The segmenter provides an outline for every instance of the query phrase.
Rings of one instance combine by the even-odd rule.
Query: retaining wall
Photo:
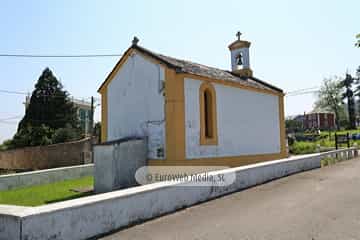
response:
[[[343,158],[349,158],[357,156],[357,149],[336,150],[328,153],[320,153],[284,159],[217,171],[209,173],[215,176],[219,174],[236,174],[236,179],[234,183],[226,187],[212,186],[189,186],[189,183],[161,182],[82,198],[33,208],[20,208],[15,207],[10,211],[5,210],[2,215],[0,207],[0,224],[5,224],[9,226],[0,226],[0,239],[25,239],[29,240],[36,239],[85,239],[109,232],[135,223],[149,219],[227,194],[275,179],[296,173],[320,167],[321,159],[332,154],[344,155]]]
[[[5,175],[0,175],[0,191],[4,190],[8,190],[16,188],[37,185],[44,184],[66,180],[80,178],[86,176],[93,176],[94,164],[87,164],[81,165],[68,167],[58,168],[43,170],[34,171],[22,173]]]
[[[95,165],[94,176],[94,188],[96,193],[102,193],[126,188],[137,185],[135,178],[136,171],[141,167],[146,166],[147,160],[147,141],[143,139],[132,139],[126,138],[113,141],[94,146],[94,161]]]
[[[3,151],[0,151],[0,169],[21,170],[31,170],[46,169],[60,167],[77,165],[90,163],[92,162],[91,149],[91,140],[88,138],[78,141],[42,146],[28,147]]]

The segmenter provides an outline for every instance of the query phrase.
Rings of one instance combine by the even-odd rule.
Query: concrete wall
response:
[[[226,187],[210,186],[189,186],[189,183],[161,182],[93,196],[32,208],[14,208],[10,210],[6,207],[0,208],[0,223],[13,224],[5,227],[0,225],[0,239],[25,239],[29,240],[36,239],[62,239],[71,240],[86,239],[136,223],[168,213],[205,201],[278,178],[299,172],[320,167],[320,160],[328,155],[352,152],[347,157],[354,157],[356,149],[346,149],[323,153],[313,154],[306,156],[302,156],[222,170],[209,173],[215,176],[219,174],[230,175],[236,174],[236,179],[234,183]]]
[[[136,185],[135,174],[140,167],[146,166],[147,156],[147,144],[146,140],[138,139],[131,140],[125,139],[120,140],[99,145],[94,146],[94,160],[95,164],[94,177],[94,188],[97,193],[112,191],[133,186]]]
[[[148,137],[148,158],[153,159],[164,158],[157,155],[157,149],[162,148],[165,154],[165,147],[164,98],[162,88],[165,77],[164,68],[159,65],[152,62],[138,54],[134,53],[122,66],[113,80],[109,83],[107,96],[108,100],[108,116],[107,141],[110,141],[126,137]]]
[[[21,240],[21,214],[23,211],[28,209],[28,207],[23,207],[7,205],[0,205],[0,240]]]
[[[261,154],[280,153],[280,141],[279,100],[277,96],[245,90],[213,83],[216,93],[217,113],[218,145],[200,145],[200,116],[199,89],[202,81],[186,78],[184,86],[185,90],[185,107],[186,149],[186,158],[221,157]]]
[[[37,185],[44,184],[66,180],[80,178],[86,176],[93,176],[93,172],[94,166],[93,164],[85,164],[87,165],[82,165],[67,167],[44,170],[34,171],[23,173],[4,175],[0,176],[0,191],[6,190],[10,190],[16,188]]]
[[[0,169],[27,170],[47,169],[52,168],[84,164],[92,162],[91,151],[91,143],[90,139],[85,139],[79,141],[43,146],[29,147],[23,148],[4,151],[0,151]]]

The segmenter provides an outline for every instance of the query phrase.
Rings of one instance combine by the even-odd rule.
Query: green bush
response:
[[[293,145],[291,146],[290,147],[290,153],[295,154],[304,154],[315,153],[317,148],[316,143],[308,142],[301,142],[295,141]]]
[[[47,126],[43,124],[39,126],[33,127],[29,125],[19,130],[15,135],[9,146],[15,148],[30,146],[47,145],[52,143],[51,138],[52,138],[53,130]]]
[[[78,140],[80,137],[79,131],[76,129],[72,128],[68,126],[69,127],[56,129],[52,137],[52,141],[54,144],[57,143],[62,143],[70,141]]]
[[[9,149],[13,148],[12,144],[12,140],[10,138],[9,140],[5,140],[1,145],[0,143],[0,151],[8,150]]]
[[[320,146],[325,147],[335,147],[335,141],[331,141],[326,139],[323,139],[318,142],[320,145]]]

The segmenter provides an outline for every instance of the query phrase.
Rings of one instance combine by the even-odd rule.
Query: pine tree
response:
[[[349,128],[352,129],[356,129],[356,119],[355,100],[354,93],[352,89],[353,83],[354,83],[354,79],[350,74],[346,74],[346,78],[340,82],[340,86],[345,89],[342,95],[342,99],[347,99],[347,103],[349,119]]]
[[[52,134],[58,129],[65,128],[69,129],[74,129],[74,131],[78,132],[79,124],[76,113],[76,109],[70,100],[67,91],[63,90],[63,86],[57,79],[49,68],[46,68],[42,73],[37,82],[30,98],[30,101],[26,109],[25,115],[19,124],[17,132],[14,137],[13,142],[14,146],[17,147],[39,145],[45,145],[51,143]]]
[[[20,123],[19,128],[29,125],[33,127],[37,127],[43,124],[53,129],[64,128],[68,124],[75,128],[77,127],[78,123],[76,113],[76,109],[73,104],[69,99],[68,94],[63,88],[62,84],[57,79],[49,68],[46,68],[42,73],[35,86],[35,88],[31,95],[30,102],[26,110],[26,114]]]

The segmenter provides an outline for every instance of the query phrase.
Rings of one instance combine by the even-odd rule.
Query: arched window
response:
[[[212,138],[213,136],[212,121],[213,123],[212,114],[212,97],[210,92],[207,88],[204,92],[203,96],[204,98],[204,107],[205,125],[205,137],[208,138]]]
[[[216,111],[216,95],[214,87],[209,83],[203,83],[200,88],[199,96],[200,98],[200,145],[217,145],[217,121],[216,116],[217,118]]]

